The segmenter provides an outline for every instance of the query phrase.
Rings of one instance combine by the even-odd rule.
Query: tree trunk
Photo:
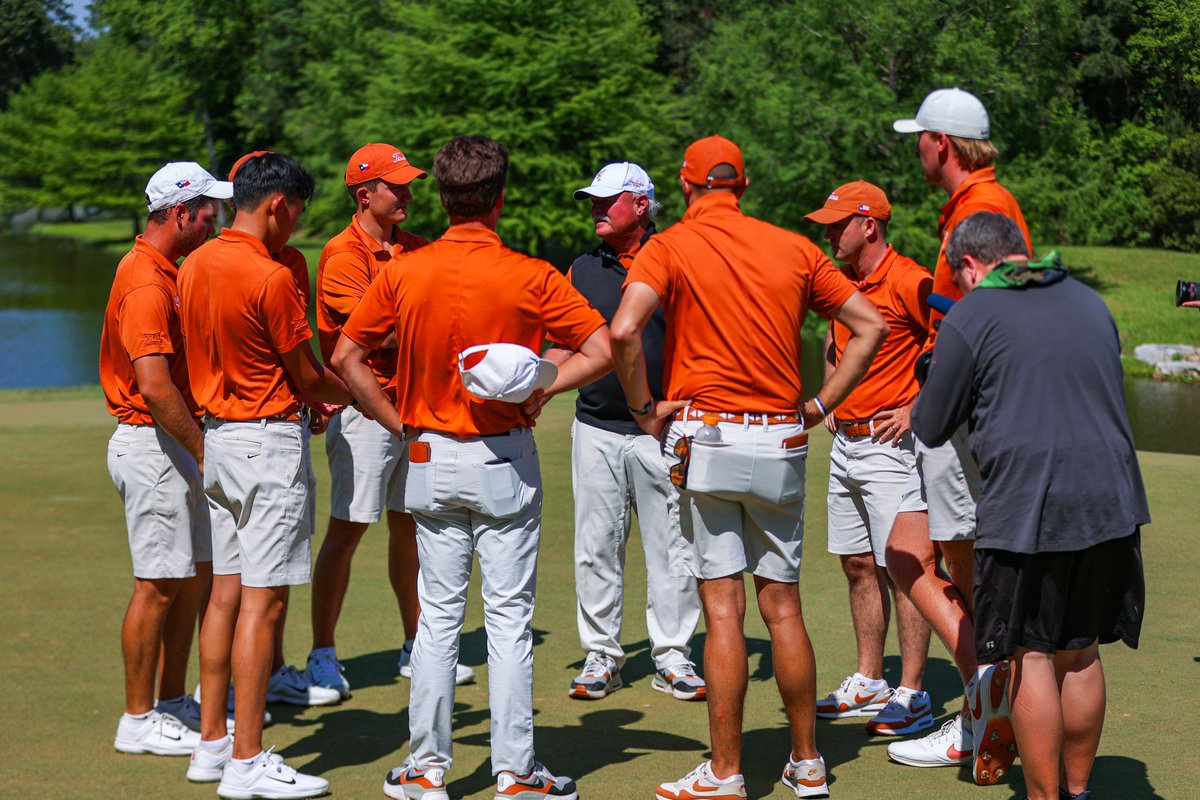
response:
[[[211,119],[206,98],[202,96],[200,112],[205,134],[210,173],[219,180],[223,179],[219,172],[216,155],[214,138]],[[226,207],[223,202],[219,202],[217,220],[218,230],[226,226]]]

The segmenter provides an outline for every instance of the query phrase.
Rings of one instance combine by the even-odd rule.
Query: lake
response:
[[[13,234],[0,236],[0,342],[4,343],[0,363],[0,388],[28,388],[85,385],[98,383],[97,361],[104,309],[118,257],[96,247],[61,238]],[[1144,450],[1200,455],[1200,385],[1125,379],[1126,401],[1138,448]],[[820,358],[821,342],[806,340],[804,356],[805,386],[816,386],[821,379]]]

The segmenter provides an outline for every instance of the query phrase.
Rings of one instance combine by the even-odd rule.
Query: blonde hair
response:
[[[992,166],[998,157],[998,150],[990,140],[973,139],[953,136],[948,136],[953,148],[956,159],[960,167],[969,171]]]

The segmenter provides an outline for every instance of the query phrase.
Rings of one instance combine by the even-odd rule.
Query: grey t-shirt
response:
[[[941,322],[929,374],[911,415],[913,430],[922,441],[932,446],[944,443],[963,421],[970,422],[969,442],[982,472],[983,486],[977,509],[977,546],[1025,553],[1080,550],[1101,542],[1131,534],[1138,525],[1149,523],[1149,513],[1124,402],[1119,342],[1115,323],[1100,296],[1082,284],[1069,278],[1057,282],[1021,288],[976,288],[955,305]]]

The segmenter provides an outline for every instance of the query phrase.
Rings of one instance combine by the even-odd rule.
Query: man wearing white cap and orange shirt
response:
[[[135,586],[121,630],[125,672],[125,709],[113,744],[119,752],[188,756],[199,742],[199,735],[185,728],[175,714],[189,705],[184,685],[198,605],[211,577],[212,548],[208,509],[199,466],[203,461],[203,436],[197,421],[198,411],[190,390],[178,309],[177,261],[202,245],[214,232],[218,201],[232,197],[232,183],[219,181],[194,162],[171,162],[157,171],[146,185],[148,216],[146,227],[117,268],[104,317],[99,372],[108,410],[119,421],[108,447],[108,470],[124,504]],[[162,679],[156,708],[154,684],[162,654]]]
[[[679,521],[667,512],[669,481],[659,441],[643,432],[628,410],[624,394],[615,372],[579,389],[572,432],[572,475],[575,505],[575,572],[579,637],[586,657],[580,674],[571,682],[570,697],[586,700],[600,699],[622,687],[620,672],[626,657],[619,640],[622,626],[625,554],[634,510],[638,519],[647,572],[646,620],[655,670],[651,686],[680,700],[704,700],[705,686],[690,658],[689,640],[699,620],[700,606],[694,577],[670,575],[668,551]],[[628,267],[639,249],[655,232],[653,217],[657,209],[653,183],[643,168],[627,161],[604,165],[589,185],[574,192],[575,200],[589,199],[599,245],[574,260],[567,278],[609,322],[618,308]],[[643,335],[652,394],[657,401],[662,399],[662,354],[665,324],[661,309],[654,313]],[[547,354],[554,359],[564,358],[571,352],[556,347]]]
[[[887,562],[894,584],[912,600],[951,653],[969,695],[979,669],[974,648],[972,594],[976,504],[982,483],[978,465],[968,446],[965,424],[947,443],[933,449],[917,442],[917,471],[902,502],[889,541]],[[949,198],[942,208],[938,228],[941,245],[933,279],[933,294],[954,300],[961,297],[945,255],[945,246],[958,223],[981,210],[1003,214],[1016,222],[1031,254],[1033,249],[1023,215],[1013,195],[996,181],[994,164],[999,152],[990,139],[990,118],[978,97],[957,87],[930,91],[912,119],[896,120],[893,129],[902,134],[916,133],[916,150],[927,182],[941,188]],[[958,714],[936,731],[919,739],[893,743],[887,748],[890,759],[906,765],[921,767],[955,766],[974,762],[976,782],[986,782],[984,766],[978,762],[971,719]],[[930,329],[924,350],[932,350],[943,314],[935,309],[930,316]],[[939,555],[946,571],[938,569]],[[983,675],[983,682],[990,682],[991,674]],[[972,710],[964,703],[964,714]]]
[[[420,610],[416,586],[419,567],[413,519],[404,509],[404,481],[408,459],[402,441],[352,406],[332,418],[325,438],[331,478],[330,520],[314,569],[312,597],[313,640],[306,673],[315,685],[335,689],[348,698],[351,689],[336,656],[334,633],[350,580],[352,558],[369,525],[385,515],[389,531],[388,574],[399,608],[405,637],[399,666],[402,676],[411,676],[409,659]],[[425,179],[428,173],[412,164],[401,150],[387,143],[370,143],[358,149],[348,160],[344,182],[356,208],[349,226],[326,243],[318,265],[316,299],[319,342],[323,360],[329,364],[343,325],[381,269],[393,256],[425,246],[428,240],[400,229],[412,197],[411,182]],[[369,354],[367,361],[381,386],[394,391],[397,359],[394,338]],[[473,680],[471,668],[459,665],[456,679],[459,684]]]
[[[546,397],[590,382],[611,368],[607,325],[551,264],[505,249],[495,231],[503,206],[509,154],[500,143],[482,136],[462,136],[449,141],[435,157],[434,174],[451,225],[441,238],[422,249],[396,257],[382,270],[344,326],[333,359],[362,409],[398,438],[410,431],[405,503],[416,523],[421,572],[418,587],[422,609],[413,651],[410,702],[410,756],[385,778],[387,796],[446,800],[445,776],[452,763],[452,718],[456,666],[473,557],[479,556],[488,650],[492,759],[497,798],[576,800],[575,782],[552,773],[535,760],[533,748],[532,629],[542,494],[532,417]],[[396,402],[388,400],[367,361],[368,355],[394,336],[398,350]],[[553,365],[535,355],[548,335],[576,352],[552,375]]]
[[[835,436],[831,453],[828,496],[828,550],[839,556],[847,580],[857,648],[857,670],[816,705],[818,718],[872,716],[865,729],[875,735],[905,735],[933,726],[930,696],[921,689],[930,635],[929,625],[903,593],[894,593],[902,666],[901,683],[893,690],[883,678],[883,655],[891,607],[885,550],[896,513],[915,468],[914,440],[908,416],[918,388],[913,366],[926,340],[932,279],[927,269],[894,251],[885,235],[893,212],[883,189],[861,180],[835,188],[822,207],[805,218],[823,226],[835,260],[846,264],[842,271],[878,309],[890,330],[862,381],[824,424]],[[830,321],[826,341],[826,375],[832,373],[850,335],[846,327]]]

